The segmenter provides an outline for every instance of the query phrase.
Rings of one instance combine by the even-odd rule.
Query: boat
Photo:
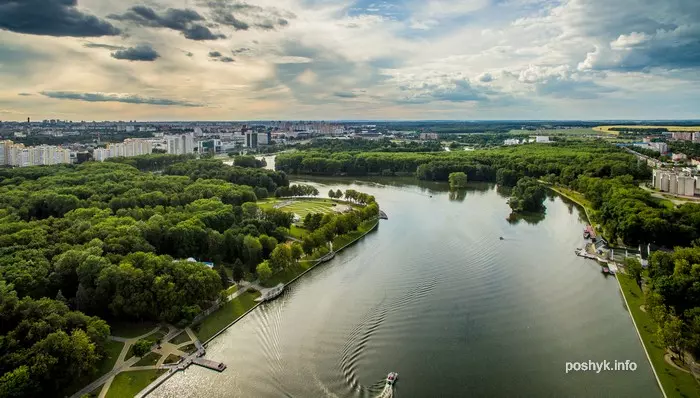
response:
[[[387,385],[394,385],[394,384],[398,378],[398,373],[394,372],[390,372],[387,377],[386,382]]]
[[[500,240],[504,240],[504,238],[503,237],[499,237]]]
[[[610,271],[608,267],[603,267],[602,270],[605,273],[610,273]]]

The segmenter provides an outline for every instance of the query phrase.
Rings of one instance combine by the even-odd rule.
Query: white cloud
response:
[[[85,47],[85,39],[35,36],[0,31],[0,41],[8,44],[0,50],[0,93],[5,111],[13,110],[20,114],[34,112],[50,118],[54,111],[89,119],[194,117],[204,119],[325,117],[349,112],[366,117],[486,117],[509,118],[533,112],[532,117],[557,117],[578,112],[580,119],[606,115],[621,102],[638,104],[638,108],[629,107],[620,117],[668,117],[692,114],[700,107],[700,100],[689,91],[698,88],[700,16],[700,0],[618,0],[512,0],[508,1],[472,0],[409,1],[404,19],[382,16],[388,9],[382,1],[370,7],[378,10],[375,15],[348,13],[355,1],[249,0],[250,4],[288,18],[286,26],[276,22],[276,29],[235,29],[231,26],[210,26],[228,38],[214,41],[191,41],[175,30],[134,26],[114,21],[126,35],[90,40],[102,46]],[[18,99],[17,92],[127,92],[150,98],[176,98],[207,107],[172,110],[147,104],[89,103],[78,104],[33,96]],[[182,8],[184,3],[176,0],[107,2],[100,0],[78,0],[80,8],[99,17],[122,13],[141,3],[163,12],[167,7]],[[110,57],[110,47],[133,47],[142,43],[150,45],[161,57],[152,62],[120,62]],[[231,15],[250,24],[264,24],[267,15],[258,11]],[[231,63],[211,62],[206,55],[214,50],[237,61]],[[207,18],[211,18],[209,8],[195,0],[188,7]],[[658,87],[673,87],[673,94],[649,90],[650,81]],[[650,106],[656,100],[664,106]]]

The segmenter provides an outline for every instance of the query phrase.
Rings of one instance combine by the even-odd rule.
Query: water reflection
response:
[[[511,212],[509,216],[505,219],[512,225],[516,225],[523,221],[530,225],[536,225],[545,219],[545,214],[544,210],[543,212],[535,212],[519,213]]]

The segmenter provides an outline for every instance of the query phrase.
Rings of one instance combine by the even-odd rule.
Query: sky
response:
[[[386,120],[639,119],[700,119],[700,0],[297,0],[0,0],[0,120],[52,119],[73,120]]]

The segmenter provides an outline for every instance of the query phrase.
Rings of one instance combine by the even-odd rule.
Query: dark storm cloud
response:
[[[211,51],[213,52],[209,52],[208,56],[212,58],[217,58],[222,56],[222,54],[220,52],[216,51]]]
[[[200,14],[193,10],[189,9],[178,9],[170,8],[160,13],[149,7],[140,5],[131,8],[121,15],[113,14],[107,17],[111,19],[131,23],[142,27],[165,28],[181,32],[186,38],[197,41],[208,40],[215,40],[225,38],[223,34],[215,34],[207,27],[202,24],[205,20]]]
[[[86,93],[59,91],[44,91],[40,93],[49,98],[65,100],[73,100],[91,102],[115,102],[133,104],[144,104],[166,106],[200,107],[204,105],[183,101],[173,100],[158,98],[146,97],[130,94],[126,95],[118,94],[96,93]]]
[[[277,28],[285,27],[289,24],[289,20],[297,17],[292,13],[276,9],[272,7],[266,8],[242,2],[231,2],[227,0],[205,0],[200,2],[201,5],[209,8],[211,17],[214,22],[234,28],[236,30],[247,30],[251,28],[255,28],[263,30],[273,30]]]
[[[247,52],[248,52],[252,49],[243,47],[241,48],[240,48],[232,50],[232,53],[235,55]]]
[[[32,94],[30,93],[18,93],[19,96],[32,96]]]
[[[161,56],[149,45],[139,45],[134,47],[133,47],[122,50],[117,51],[111,54],[112,57],[116,59],[134,61],[154,61]]]
[[[105,44],[99,43],[85,43],[83,46],[87,48],[95,48],[106,49],[114,51],[118,50],[122,50],[126,47]]]
[[[220,58],[220,62],[228,63],[235,62],[235,60],[233,58],[229,57],[225,56],[227,57],[222,57]]]
[[[120,30],[108,22],[90,14],[84,13],[77,9],[77,0],[0,0],[0,29],[19,33],[50,36],[94,37],[119,35]]]

